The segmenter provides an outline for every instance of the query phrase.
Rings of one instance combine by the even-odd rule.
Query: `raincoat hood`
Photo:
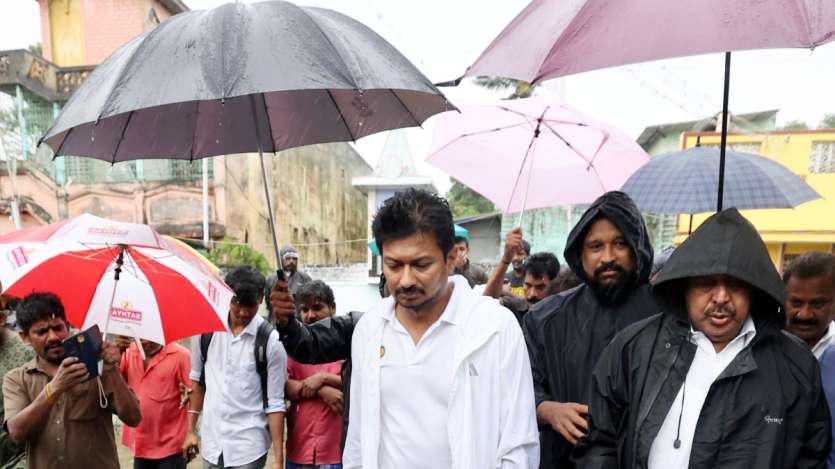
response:
[[[751,311],[754,318],[773,320],[777,326],[782,328],[785,320],[782,308],[785,296],[783,283],[771,260],[766,247],[753,225],[742,216],[737,209],[733,208],[715,214],[708,219],[678,247],[658,274],[652,289],[659,304],[668,311],[686,314],[684,302],[684,281],[688,278],[707,275],[725,274],[743,281],[753,288]]]
[[[582,253],[583,243],[587,232],[593,222],[600,218],[604,218],[615,224],[623,234],[635,254],[637,278],[636,284],[647,282],[653,265],[653,251],[643,217],[635,204],[627,194],[619,191],[611,191],[602,195],[588,208],[579,221],[571,231],[567,240],[564,256],[571,269],[585,282],[589,281],[582,264]]]

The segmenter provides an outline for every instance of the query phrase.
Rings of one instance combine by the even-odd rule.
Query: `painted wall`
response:
[[[809,202],[793,209],[757,210],[742,211],[743,215],[754,224],[766,243],[771,247],[770,253],[777,268],[783,268],[785,258],[810,250],[832,251],[835,240],[835,173],[813,174],[809,172],[810,156],[815,142],[835,142],[835,130],[819,130],[814,131],[777,131],[769,133],[730,135],[728,139],[729,144],[758,144],[762,155],[781,163],[803,179],[821,195],[822,199]],[[685,239],[688,227],[688,216],[679,216],[676,240],[677,244]],[[714,133],[701,134],[701,142],[705,144],[718,143],[720,136]],[[695,146],[697,134],[685,134],[684,143],[686,149]],[[693,225],[694,230],[706,219],[709,213],[694,216]]]
[[[292,243],[299,249],[301,264],[340,264],[365,262],[368,234],[367,219],[367,196],[351,186],[352,177],[371,174],[371,169],[349,144],[335,143],[288,150],[275,155],[265,155],[280,245]],[[265,254],[272,263],[275,258],[265,207],[262,176],[257,155],[236,155],[216,158],[215,162],[218,195],[224,207],[227,235],[241,241],[247,240],[252,247]],[[225,175],[220,181],[219,174]]]

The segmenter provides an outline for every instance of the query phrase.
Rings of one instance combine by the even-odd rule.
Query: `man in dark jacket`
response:
[[[348,424],[351,372],[351,340],[355,326],[362,316],[362,312],[350,312],[346,315],[333,316],[309,325],[297,319],[295,303],[287,281],[276,281],[270,294],[270,306],[280,338],[288,355],[299,363],[314,364],[322,364],[340,360],[344,360],[341,371],[343,399],[343,427],[342,442],[343,448]]]
[[[767,248],[752,225],[733,208],[713,215],[674,252],[657,277],[653,291],[664,312],[623,330],[604,351],[593,374],[589,435],[580,441],[574,455],[581,468],[823,468],[830,449],[830,417],[821,386],[820,372],[815,358],[799,340],[782,331],[786,321],[782,309],[784,293],[782,282],[768,255]]]
[[[524,329],[532,365],[538,419],[541,425],[541,469],[562,469],[574,467],[570,460],[570,453],[576,441],[584,435],[587,424],[585,419],[592,370],[604,348],[618,332],[628,325],[658,312],[647,282],[653,262],[652,248],[642,216],[630,198],[622,192],[608,192],[593,203],[570,233],[564,255],[569,266],[584,282],[581,286],[544,299],[536,304],[524,318]]]

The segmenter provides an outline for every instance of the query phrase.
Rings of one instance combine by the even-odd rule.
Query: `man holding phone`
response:
[[[107,402],[100,400],[99,380],[90,378],[86,365],[76,357],[66,357],[63,342],[70,334],[63,305],[58,297],[50,293],[32,293],[18,304],[16,312],[21,339],[34,349],[35,359],[11,371],[4,377],[3,390],[6,426],[13,441],[26,444],[28,467],[73,469],[80,468],[119,468],[112,418],[114,412],[126,425],[137,426],[141,419],[139,403],[125,382],[118,368],[120,353],[117,347],[106,342],[102,344],[101,357],[104,362],[101,383]]]

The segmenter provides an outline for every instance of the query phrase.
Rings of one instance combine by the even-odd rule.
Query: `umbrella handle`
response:
[[[102,332],[102,336],[106,337],[109,327],[109,325],[112,314],[113,303],[115,299],[116,291],[119,282],[120,276],[124,262],[124,255],[127,248],[123,245],[118,246],[120,250],[116,262],[116,267],[114,273],[114,286],[112,291],[107,313],[104,330]]]

